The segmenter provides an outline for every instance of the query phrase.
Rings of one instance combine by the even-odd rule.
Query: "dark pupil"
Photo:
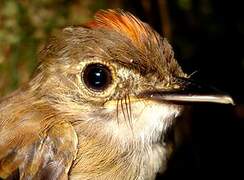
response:
[[[100,91],[106,89],[111,82],[111,73],[109,69],[104,65],[97,63],[95,64],[91,64],[87,66],[84,72],[84,81],[87,87],[97,91]]]

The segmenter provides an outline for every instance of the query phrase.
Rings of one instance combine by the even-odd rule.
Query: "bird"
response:
[[[186,104],[203,103],[211,103],[234,104],[232,97],[209,86],[196,82],[184,72],[175,58],[173,49],[167,40],[161,36],[147,24],[129,12],[118,9],[98,10],[93,19],[84,25],[66,27],[50,38],[44,48],[39,52],[37,68],[29,81],[13,92],[1,99],[0,104],[0,178],[7,179],[68,180],[89,180],[93,179],[102,180],[108,179],[115,180],[128,180],[132,179],[145,180],[154,180],[158,172],[163,172],[167,167],[167,161],[170,154],[169,145],[166,140],[168,130],[172,128],[176,120],[183,112]]]

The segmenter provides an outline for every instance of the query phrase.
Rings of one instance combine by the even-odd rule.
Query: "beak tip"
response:
[[[223,97],[223,102],[226,104],[230,104],[234,106],[235,105],[236,105],[232,97],[228,96],[224,96],[226,97]]]

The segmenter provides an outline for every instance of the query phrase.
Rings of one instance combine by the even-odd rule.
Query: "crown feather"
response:
[[[122,10],[114,10],[108,9],[110,10],[101,10],[96,13],[95,18],[95,19],[87,24],[86,23],[86,27],[93,29],[107,29],[115,31],[125,36],[133,41],[136,45],[141,47],[142,46],[142,42],[149,38],[150,37],[154,42],[158,41],[157,37],[154,31],[145,23],[141,21],[130,13],[129,12],[125,12]]]

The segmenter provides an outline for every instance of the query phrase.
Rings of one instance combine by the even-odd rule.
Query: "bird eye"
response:
[[[84,71],[83,74],[83,80],[86,86],[91,89],[95,91],[101,91],[106,89],[112,82],[112,77],[110,69],[106,66],[102,64],[98,63],[93,63],[95,64],[90,64],[86,66]]]

